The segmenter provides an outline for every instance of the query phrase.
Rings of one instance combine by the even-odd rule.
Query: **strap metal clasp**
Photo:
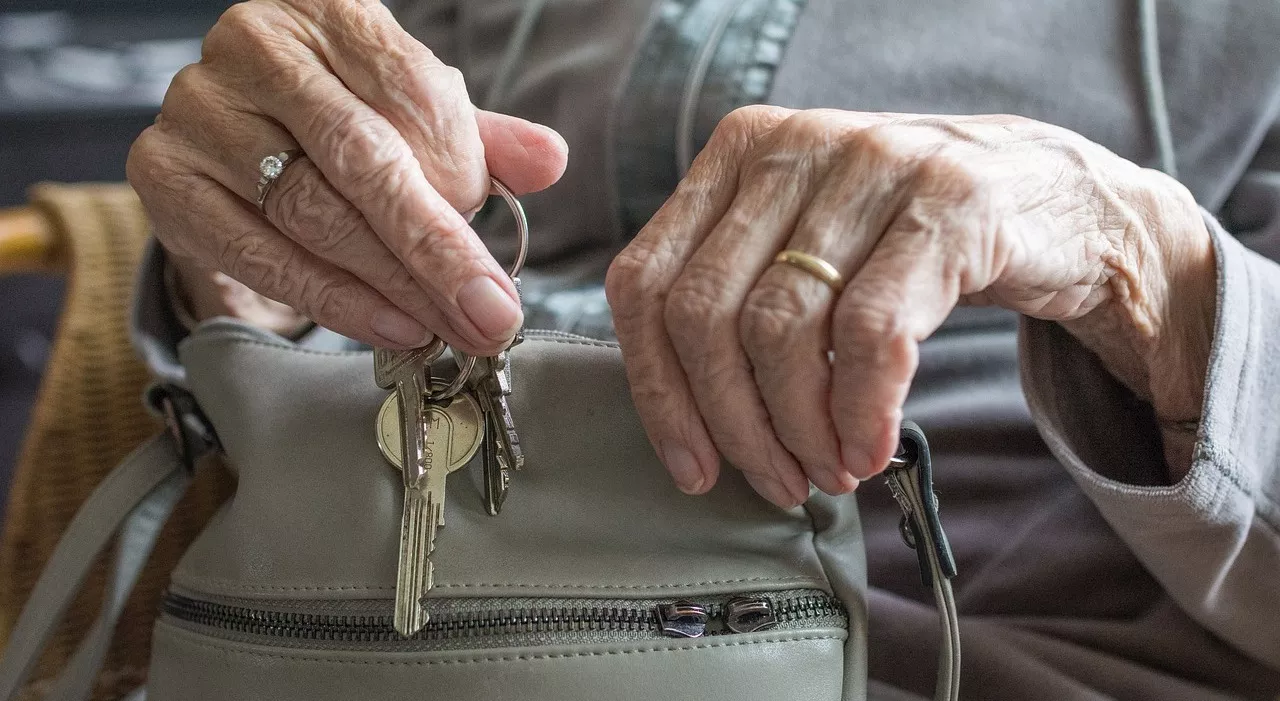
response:
[[[940,520],[937,496],[933,489],[931,460],[927,441],[922,430],[912,422],[904,422],[901,430],[899,447],[884,474],[890,490],[903,512],[899,527],[905,543],[917,552],[924,586],[931,586],[935,569],[943,578],[952,579],[957,573],[955,560]],[[928,548],[932,548],[936,563],[932,562]]]
[[[221,445],[211,423],[200,408],[192,392],[172,383],[157,383],[148,388],[145,397],[147,403],[164,421],[166,432],[170,437],[181,461],[188,471],[193,471],[198,459],[211,452],[221,452]]]

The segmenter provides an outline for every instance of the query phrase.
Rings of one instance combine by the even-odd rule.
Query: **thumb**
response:
[[[568,147],[564,139],[554,129],[520,118],[488,111],[477,110],[477,121],[480,137],[485,147],[486,164],[490,173],[518,195],[543,190],[558,181],[567,167]]]

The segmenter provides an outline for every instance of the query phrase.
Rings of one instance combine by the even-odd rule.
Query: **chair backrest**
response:
[[[136,195],[125,184],[41,184],[31,190],[31,206],[0,213],[0,274],[26,270],[64,269],[68,279],[65,302],[32,417],[13,476],[0,546],[0,642],[4,639],[52,549],[78,507],[108,471],[160,428],[139,400],[149,380],[145,366],[137,359],[129,340],[128,320],[135,275],[150,228]],[[94,698],[117,699],[144,682],[151,626],[168,574],[187,545],[231,490],[231,480],[223,470],[207,470],[170,522],[122,618]],[[105,563],[98,566],[33,678],[40,680],[62,668],[99,607],[105,575]]]
[[[61,270],[67,261],[59,259],[60,248],[56,231],[50,218],[40,208],[29,206],[0,209],[0,275],[27,272],[43,272],[51,269]]]

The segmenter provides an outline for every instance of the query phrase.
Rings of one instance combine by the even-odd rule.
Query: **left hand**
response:
[[[959,303],[996,305],[1063,324],[1101,357],[1111,372],[1152,403],[1161,418],[1199,409],[1195,401],[1161,385],[1160,377],[1204,377],[1208,340],[1186,341],[1186,328],[1212,328],[1214,268],[1211,242],[1194,199],[1176,180],[1136,165],[1068,130],[1012,116],[943,117],[750,107],[727,116],[672,197],[613,263],[606,285],[637,408],[651,440],[683,491],[706,492],[717,479],[720,453],[743,472],[756,490],[781,507],[804,502],[811,483],[831,494],[846,493],[885,467],[897,444],[902,407],[917,364],[918,347]],[[839,295],[816,277],[773,259],[784,248],[807,252],[834,264],[847,283]]]

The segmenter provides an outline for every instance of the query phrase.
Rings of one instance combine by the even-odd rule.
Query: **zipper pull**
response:
[[[661,633],[667,637],[680,638],[695,638],[702,637],[705,633],[709,616],[706,607],[689,601],[678,601],[673,603],[661,604],[656,607],[656,612]]]
[[[750,633],[768,630],[778,626],[777,615],[770,600],[764,597],[743,596],[734,598],[726,602],[724,612],[724,624],[731,631],[735,633]]]

